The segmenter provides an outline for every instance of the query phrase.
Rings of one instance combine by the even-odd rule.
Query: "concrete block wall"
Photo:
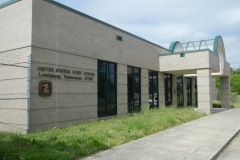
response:
[[[212,85],[211,83],[212,89],[211,87],[212,91],[212,99],[213,101],[217,100],[217,96],[216,83],[216,78],[211,78],[211,81]]]
[[[215,72],[220,72],[219,57],[214,54],[210,53],[212,54],[209,54],[209,59],[208,64],[209,62],[209,68],[211,68],[212,73]]]
[[[32,90],[31,107],[31,130],[34,131],[38,129],[42,130],[63,125],[81,122],[85,120],[97,119],[97,76],[95,76],[94,82],[83,82],[71,80],[57,79],[51,79],[55,88],[51,97],[43,98],[38,95],[38,85],[39,81],[46,78],[39,77],[37,67],[40,66],[50,67],[55,69],[58,67],[65,69],[73,68],[85,70],[93,72],[97,75],[97,59],[113,62],[117,63],[117,101],[118,105],[117,110],[118,115],[126,114],[128,112],[127,97],[127,65],[141,68],[141,103],[142,107],[149,107],[148,101],[149,99],[148,74],[148,70],[152,70],[159,71],[159,63],[158,59],[161,52],[168,52],[167,50],[150,42],[146,42],[112,26],[104,24],[82,15],[77,14],[63,8],[51,4],[42,0],[33,0],[33,33],[32,37],[33,53]],[[116,40],[116,35],[123,36],[123,41]],[[65,108],[69,108],[69,114],[64,115]],[[74,116],[71,116],[70,112],[75,112]],[[82,112],[79,110],[82,106]]]
[[[186,52],[185,57],[180,57],[180,55],[179,54],[175,54],[164,56],[159,57],[160,69],[161,72],[174,71],[184,71],[186,72],[184,74],[188,73],[186,71],[189,71],[188,75],[189,74],[195,74],[197,69],[201,69],[210,68],[214,71],[217,72],[219,71],[219,60],[217,56],[213,55],[214,54],[207,50],[206,51],[202,51],[195,53],[187,53]]]
[[[0,36],[1,34],[0,42],[0,74],[1,72],[0,81],[0,131],[19,132],[26,133],[28,120],[27,115],[28,97],[27,93],[28,87],[28,66],[29,56],[31,53],[31,47],[32,11],[32,0],[22,0],[17,2],[0,9]]]
[[[38,130],[45,130],[54,127],[59,127],[98,119],[97,114],[97,59],[90,58],[72,54],[54,51],[37,47],[32,47],[32,69],[31,92],[30,131],[32,132]],[[117,64],[117,115],[128,114],[127,93],[127,65],[121,64]],[[77,70],[93,72],[95,74],[94,81],[89,82],[85,81],[71,80],[64,79],[64,74],[60,73],[51,73],[61,75],[61,79],[42,77],[39,75],[47,74],[48,72],[38,70],[38,67],[47,67],[57,69],[57,68],[69,70]],[[149,98],[148,69],[141,68],[141,105],[143,110],[149,108],[148,102]],[[50,80],[53,84],[53,94],[49,97],[43,97],[39,96],[39,80]],[[161,89],[164,87],[162,84]],[[163,90],[162,94],[164,94]]]
[[[54,127],[60,127],[76,123],[93,120],[97,119],[97,59],[94,59],[83,57],[76,55],[59,52],[33,47],[32,52],[32,69],[31,92],[31,102],[30,131],[45,130]],[[53,88],[52,95],[48,97],[41,97],[39,94],[39,80],[48,80],[52,81]],[[84,80],[84,76],[80,76],[83,80],[69,79],[64,78],[64,75],[70,76],[74,76],[78,77],[79,75],[74,75],[72,71],[78,71],[85,72],[89,72],[94,74],[92,81]],[[52,68],[55,70],[54,72],[40,71],[38,67],[47,67]],[[43,74],[51,74],[60,75],[61,79],[56,78],[42,77]],[[60,69],[70,70],[71,74],[61,73],[56,73],[57,68]]]
[[[0,43],[0,52],[12,50],[20,48],[28,47],[31,45],[32,25],[32,0],[22,0],[5,7],[0,9],[0,23],[1,21],[0,30],[0,36],[1,34]]]
[[[127,81],[128,83],[127,76],[127,67],[126,65],[118,64],[117,67],[118,72],[117,77],[117,104],[118,102],[117,110],[117,114],[120,115],[127,114],[128,112],[128,94]]]
[[[224,66],[224,68],[223,73],[224,77],[230,77],[231,75],[231,68],[229,63],[225,61]]]
[[[0,57],[0,74],[1,72],[0,80],[0,131],[5,131],[27,133],[28,117],[28,85],[29,59],[31,51],[31,48],[25,48],[9,51],[1,52]]]
[[[169,51],[158,46],[135,37],[115,27],[111,27],[110,25],[106,25],[95,20],[88,18],[82,14],[77,14],[42,0],[34,0],[33,5],[33,46],[79,55],[91,58],[101,59],[120,64],[129,65],[136,67],[149,69],[159,71],[159,54],[163,52],[169,52]],[[116,35],[122,36],[122,41],[116,40]]]

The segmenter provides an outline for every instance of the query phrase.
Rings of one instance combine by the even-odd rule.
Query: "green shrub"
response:
[[[221,108],[221,102],[219,101],[215,101],[213,102],[212,103],[212,107],[215,108]]]

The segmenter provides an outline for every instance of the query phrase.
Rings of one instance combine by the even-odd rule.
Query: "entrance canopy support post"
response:
[[[164,107],[165,105],[165,96],[164,81],[164,73],[159,73],[159,105],[160,107]]]
[[[231,106],[231,101],[230,86],[230,78],[228,77],[222,77],[220,78],[221,88],[221,108],[225,108],[229,109]]]
[[[201,70],[197,70],[197,77],[198,95],[198,111],[206,113],[208,115],[210,115],[212,112],[212,97],[211,80],[211,70],[209,69],[203,69]]]

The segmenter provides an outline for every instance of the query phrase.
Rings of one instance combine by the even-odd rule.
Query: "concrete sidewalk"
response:
[[[97,154],[86,158],[83,160],[202,160],[215,159],[228,142],[237,134],[240,129],[240,109],[232,109],[223,112],[204,117],[194,121],[163,131],[140,139],[114,148]]]
[[[238,134],[233,140],[224,150],[217,159],[218,160],[239,160],[240,158],[240,134]]]

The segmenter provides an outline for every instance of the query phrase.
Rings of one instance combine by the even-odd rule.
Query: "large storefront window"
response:
[[[141,111],[141,89],[140,70],[141,72],[140,68],[137,68],[128,66],[128,112],[131,113],[137,112]]]
[[[177,79],[177,106],[180,107],[184,106],[184,99],[183,84],[183,76],[178,76]]]
[[[187,105],[190,106],[192,105],[192,79],[190,78],[185,79],[187,80]]]
[[[164,75],[165,87],[165,106],[169,106],[172,105],[172,75],[170,74],[166,74]]]
[[[159,107],[158,96],[159,98],[158,89],[158,72],[156,71],[149,71],[149,102],[150,108],[157,108]]]
[[[117,82],[116,84],[117,78],[117,68],[115,63],[108,62],[99,60],[98,63],[98,117],[100,117],[113,116],[117,114]]]

